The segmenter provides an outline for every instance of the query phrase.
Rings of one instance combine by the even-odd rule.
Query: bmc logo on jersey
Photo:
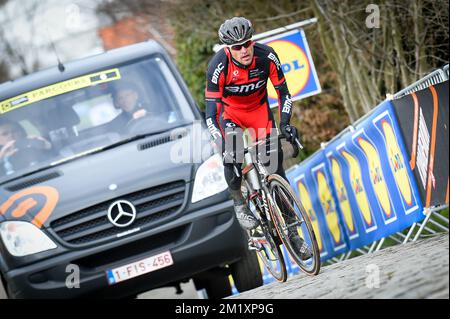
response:
[[[225,86],[225,89],[233,93],[250,93],[257,90],[262,87],[266,84],[266,80],[262,80],[255,83],[246,84],[242,85],[234,86]]]
[[[268,56],[268,58],[274,62],[278,70],[281,68],[281,64],[279,60],[276,56],[275,54],[271,53]]]
[[[215,84],[219,83],[218,82],[219,77],[221,72],[224,68],[223,63],[219,63],[213,73],[212,79],[211,81]]]

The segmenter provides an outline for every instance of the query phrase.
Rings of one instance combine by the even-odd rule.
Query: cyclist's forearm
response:
[[[279,99],[280,117],[280,124],[289,124],[292,113],[292,105],[291,96],[288,89],[286,82],[287,81],[285,81],[275,88],[278,94]]]
[[[207,125],[213,141],[216,145],[223,145],[224,141],[217,118],[218,118],[218,114],[217,110],[219,109],[218,104],[222,104],[221,103],[214,99],[208,99],[208,98],[205,100],[206,104],[206,108],[205,112],[206,118],[206,123]]]

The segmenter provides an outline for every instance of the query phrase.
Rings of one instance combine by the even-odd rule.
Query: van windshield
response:
[[[91,151],[128,140],[134,136],[163,131],[183,123],[188,123],[194,121],[194,115],[176,79],[163,59],[158,56],[123,65],[110,67],[24,93],[0,102],[0,183],[13,178]]]

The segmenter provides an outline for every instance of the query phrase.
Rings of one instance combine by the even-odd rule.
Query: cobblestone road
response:
[[[301,274],[292,277],[284,284],[274,283],[233,297],[233,298],[262,299],[277,298],[281,299],[304,298],[449,298],[449,236],[447,234],[416,242],[385,249],[375,253],[355,258],[336,264],[322,268],[320,274],[314,278]],[[150,294],[156,298],[179,298],[165,287],[164,294]],[[6,298],[0,283],[0,299]],[[199,298],[194,290],[187,298]],[[150,296],[143,295],[143,299]]]
[[[285,284],[275,283],[232,297],[236,298],[257,299],[277,298],[281,299],[322,298],[384,298],[388,299],[395,298],[449,298],[449,235],[447,234],[415,242],[384,249],[375,253],[355,258],[322,268],[320,274],[315,277],[310,277],[303,274],[298,274],[290,278]]]

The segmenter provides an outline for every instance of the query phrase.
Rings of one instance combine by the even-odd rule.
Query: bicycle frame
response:
[[[253,151],[259,146],[264,145],[268,140],[261,140],[249,147],[246,138],[244,138],[244,168],[242,171],[242,175],[246,177],[244,180],[246,184],[247,190],[251,191],[249,198],[252,199],[252,196],[260,196],[262,201],[259,205],[263,212],[266,220],[271,221],[270,207],[277,207],[274,203],[272,196],[269,191],[267,179],[270,175],[266,168],[259,160],[258,156],[255,156]],[[300,150],[304,147],[296,137],[295,142]],[[271,139],[277,139],[279,143],[282,136],[278,135],[275,137],[271,137]],[[283,226],[286,227],[282,219]],[[267,201],[272,205],[268,205]],[[274,234],[276,234],[275,230]]]
[[[246,139],[244,139],[244,162],[245,166],[242,172],[246,184],[247,190],[253,193],[248,195],[250,200],[257,196],[257,202],[260,209],[265,214],[261,218],[264,223],[269,222],[269,229],[273,235],[276,235],[276,231],[270,224],[271,220],[270,207],[267,202],[268,200],[273,206],[273,200],[267,186],[267,177],[270,175],[265,167],[259,160],[257,156],[253,157],[252,152],[256,146],[264,144],[265,140],[258,142],[251,147],[248,147]]]
[[[257,214],[267,240],[270,236],[271,244],[279,245],[284,244],[287,248],[291,256],[304,272],[311,275],[316,275],[320,269],[320,257],[317,244],[312,226],[308,216],[303,207],[296,196],[288,182],[282,177],[276,174],[269,173],[267,167],[260,160],[259,152],[252,152],[256,147],[266,142],[266,140],[260,141],[248,148],[244,139],[244,167],[242,171],[244,178],[246,188],[249,193],[247,194],[249,202],[257,207]],[[305,222],[306,234],[309,236],[314,254],[310,253],[309,257],[301,258],[301,250],[294,246],[290,238],[290,234],[292,226],[301,227]],[[284,204],[290,205],[294,215],[300,215],[303,217],[295,216],[282,217],[284,208],[279,206],[277,196],[280,195]],[[285,268],[284,259],[277,246],[279,260]],[[302,260],[312,260],[309,265],[303,263]],[[298,214],[295,210],[295,207],[301,210]],[[287,194],[284,190],[279,191],[280,187],[287,190]],[[301,147],[298,138],[295,142]],[[272,185],[275,180],[275,185],[279,184],[278,188]],[[268,270],[275,276],[273,272]]]

